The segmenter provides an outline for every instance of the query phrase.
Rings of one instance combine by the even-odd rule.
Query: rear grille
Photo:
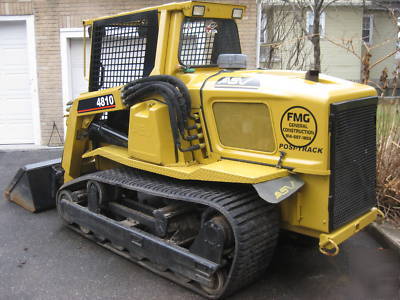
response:
[[[331,170],[329,210],[330,216],[330,229],[333,230],[364,214],[374,206],[376,202],[375,188],[376,180],[376,111],[377,97],[366,98],[331,104],[331,113],[330,117],[331,131]]]

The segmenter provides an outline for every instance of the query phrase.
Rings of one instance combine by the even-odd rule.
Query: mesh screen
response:
[[[375,127],[376,121],[376,98],[369,98],[344,102],[337,104],[332,104],[331,109],[331,122],[332,126],[331,143],[331,173],[330,228],[335,229],[370,210],[376,203],[375,189],[376,181],[376,131]]]
[[[180,46],[180,64],[187,66],[216,66],[218,55],[226,53],[237,54],[241,54],[240,42],[237,27],[234,20],[224,19],[196,18],[186,17],[182,28]]]
[[[154,66],[154,63],[158,30],[157,17],[157,11],[142,13],[97,21],[93,23],[92,40],[92,48],[89,90],[93,91],[112,87],[122,85],[139,78],[144,77],[149,75]]]

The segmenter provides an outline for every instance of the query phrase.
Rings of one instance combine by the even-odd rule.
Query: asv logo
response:
[[[241,77],[223,77],[218,83],[222,84],[231,85],[244,85],[251,80],[251,78]]]
[[[245,77],[223,77],[217,81],[215,86],[218,87],[229,87],[248,88],[258,88],[260,85],[259,81],[257,78]]]
[[[295,185],[293,181],[290,181],[290,185],[285,185],[281,187],[280,188],[280,189],[275,192],[275,198],[278,199],[287,194],[295,188]]]
[[[114,105],[115,103],[113,96],[114,95],[105,95],[107,96],[102,96],[97,98],[97,102],[96,103],[97,107],[105,107]]]

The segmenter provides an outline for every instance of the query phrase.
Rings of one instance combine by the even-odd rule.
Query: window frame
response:
[[[185,20],[190,18],[197,19],[211,19],[228,20],[232,20],[235,26],[238,39],[238,44],[240,51],[241,54],[242,52],[240,37],[239,31],[237,23],[234,19],[206,17],[189,16],[185,16],[182,21],[180,31],[179,43],[178,54],[178,61],[180,65],[185,67],[202,68],[214,68],[219,66],[217,64],[199,65],[186,65],[186,64],[182,62],[181,58],[182,50],[182,45],[183,41],[184,31]]]
[[[395,59],[398,60],[400,60],[400,33],[400,31],[397,35],[396,47],[397,51],[395,55]],[[400,27],[400,17],[398,17],[397,20],[397,26]]]
[[[364,16],[363,14],[362,31],[362,41],[369,45],[371,45],[373,42],[373,31],[374,19],[374,15],[372,14],[365,14]],[[364,40],[364,34],[363,36],[364,29],[367,30],[367,28],[364,28],[365,21],[364,23],[365,18],[368,18],[369,20],[369,25],[368,32],[369,30],[368,42]]]
[[[314,33],[309,31],[310,27],[313,26],[314,13],[312,11],[308,10],[306,13],[306,25],[307,33],[308,35],[312,35]],[[326,13],[327,12],[323,11],[320,16],[320,38],[324,38],[325,37]],[[310,21],[311,19],[311,23]]]

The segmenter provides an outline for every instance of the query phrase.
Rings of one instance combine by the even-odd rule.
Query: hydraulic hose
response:
[[[182,95],[184,102],[185,100],[186,111],[187,115],[190,115],[191,109],[191,99],[189,91],[185,84],[179,79],[173,76],[169,75],[154,75],[156,76],[152,76],[139,79],[125,85],[124,90],[128,89],[135,84],[144,82],[161,81],[166,82],[171,84],[179,90]]]
[[[152,83],[151,85],[145,85],[138,89],[133,92],[124,99],[125,104],[132,105],[142,101],[151,94],[157,93],[161,95],[165,100],[168,107],[169,114],[171,126],[172,131],[175,144],[178,145],[180,144],[179,137],[179,133],[180,131],[178,127],[177,118],[177,104],[175,99],[174,94],[171,90],[165,87],[164,85],[156,83]]]
[[[196,150],[201,148],[200,146],[196,145],[186,148],[181,148],[180,138],[187,141],[191,141],[200,138],[201,135],[186,135],[185,132],[189,132],[189,130],[196,129],[197,125],[191,126],[188,125],[188,119],[194,119],[191,115],[191,100],[189,91],[184,83],[179,79],[169,75],[157,75],[155,76],[141,78],[126,84],[122,90],[122,98],[125,105],[130,106],[146,100],[152,95],[157,94],[163,97],[168,108],[172,132],[175,145],[180,151],[184,152]]]
[[[167,101],[171,102],[177,114],[178,128],[181,135],[184,135],[184,131],[187,127],[187,113],[185,112],[186,108],[182,104],[183,102],[178,100],[182,96],[177,89],[173,86],[171,84],[159,81],[153,81],[151,82],[139,83],[130,88],[130,93],[126,96],[125,101],[128,105],[132,105],[132,104],[142,100],[142,96],[146,97],[152,90],[151,86],[161,88],[160,85],[164,86],[163,90],[168,91],[168,93],[173,93],[173,96],[168,99]],[[157,93],[157,88],[153,88],[154,92]]]

